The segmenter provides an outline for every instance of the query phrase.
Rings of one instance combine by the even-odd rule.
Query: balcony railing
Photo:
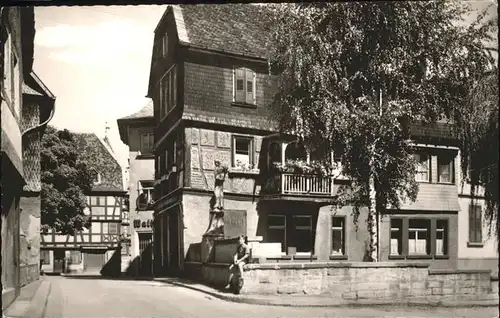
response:
[[[262,189],[264,194],[276,194],[299,195],[330,196],[334,195],[334,185],[332,176],[325,176],[309,174],[281,173],[270,177]]]

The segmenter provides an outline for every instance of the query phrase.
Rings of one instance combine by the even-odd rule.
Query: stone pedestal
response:
[[[203,263],[207,263],[212,262],[214,249],[215,241],[218,240],[225,238],[223,233],[221,234],[207,234],[203,235],[201,245],[201,262]]]

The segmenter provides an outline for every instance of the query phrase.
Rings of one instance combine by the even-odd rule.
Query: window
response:
[[[390,247],[390,255],[395,256],[403,255],[402,254],[402,244],[403,242],[402,237],[403,229],[402,224],[402,220],[400,219],[391,219]]]
[[[151,153],[154,145],[154,133],[152,132],[146,132],[141,134],[140,149],[140,150],[142,154],[146,154]]]
[[[233,139],[233,167],[244,165],[249,165],[249,166],[253,164],[252,155],[253,143],[253,139],[246,137],[235,136]]]
[[[93,184],[96,185],[97,185],[101,183],[101,174],[98,172],[94,170],[93,169],[91,173]]]
[[[169,162],[168,157],[169,159],[168,154],[168,150],[165,150],[164,165],[165,163],[164,167],[166,172],[168,172],[168,160]]]
[[[408,253],[411,255],[430,255],[430,234],[429,236],[430,228],[430,220],[420,219],[409,219],[408,238]]]
[[[4,65],[4,69],[3,86],[5,90],[6,95],[10,99],[8,100],[12,102],[12,98],[11,94],[13,76],[12,71],[12,66],[11,62],[12,54],[12,41],[11,36],[8,32],[7,34],[7,38],[5,39],[4,46],[4,62],[3,60]]]
[[[332,217],[332,255],[345,255],[345,218],[343,217]]]
[[[108,234],[118,234],[118,223],[108,223]]]
[[[12,92],[13,98],[12,96],[12,101],[14,108],[15,112],[19,117],[20,113],[20,108],[21,104],[20,95],[20,67],[16,56],[13,51],[12,53],[13,53],[12,59],[13,57],[13,64],[12,62],[13,67],[12,74],[12,83],[13,87]]]
[[[482,243],[482,223],[481,206],[477,205],[470,205],[469,208],[469,243]]]
[[[430,167],[429,162],[430,164],[430,156],[426,154],[414,154],[414,157],[417,162],[416,170],[416,181],[425,182],[429,182],[430,180],[429,175]]]
[[[80,251],[70,251],[70,260],[71,264],[80,264],[82,261],[82,256]]]
[[[175,64],[165,75],[160,81],[160,118],[163,119],[176,105],[177,100],[177,96],[176,92],[177,86],[176,79],[177,81],[176,70]]]
[[[176,155],[177,157],[177,150],[176,152],[177,144],[175,139],[173,142],[172,150],[172,154],[173,158],[172,161],[172,165],[177,165],[177,160]]]
[[[40,259],[43,265],[49,265],[50,263],[50,250],[40,250]]]
[[[157,156],[156,159],[156,179],[158,179],[159,178],[161,174],[160,175],[161,171],[160,172],[161,168],[161,156]]]
[[[286,219],[284,215],[268,215],[268,227],[267,238],[268,242],[281,243],[281,250],[282,254],[286,254]]]
[[[234,101],[236,102],[250,104],[255,104],[255,82],[256,76],[254,72],[248,69],[244,68],[234,69]]]
[[[299,253],[309,253],[313,254],[313,237],[312,216],[308,215],[293,215],[294,223],[294,227],[295,233],[294,233],[296,252]]]
[[[436,223],[436,249],[435,254],[440,256],[444,255],[448,255],[448,224],[447,220],[437,220]]]
[[[144,198],[149,205],[153,202],[154,186],[154,182],[150,181],[139,181],[138,190],[139,196],[144,196]]]
[[[442,154],[438,156],[438,182],[443,183],[454,183],[454,156],[451,154]]]
[[[165,57],[167,55],[168,51],[168,36],[169,35],[165,34],[162,39],[162,56]]]

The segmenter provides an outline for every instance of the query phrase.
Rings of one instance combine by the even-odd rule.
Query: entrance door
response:
[[[92,252],[88,251],[90,252],[84,252],[84,271],[87,273],[92,273],[96,274],[100,273],[101,269],[104,267],[105,261],[104,253],[100,252],[102,251],[96,252]]]
[[[53,271],[55,273],[59,273],[59,274],[63,272],[64,262],[65,255],[65,251],[60,249],[55,249],[53,252],[54,256],[54,260]]]
[[[168,238],[169,248],[168,250],[169,254],[169,272],[172,274],[176,274],[179,269],[179,234],[178,215],[177,211],[173,211],[173,212],[169,214],[169,219],[168,226],[169,224]]]
[[[140,266],[139,270],[140,276],[152,276],[152,233],[139,233],[139,239],[140,261]]]

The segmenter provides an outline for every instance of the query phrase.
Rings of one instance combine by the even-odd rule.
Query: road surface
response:
[[[45,312],[45,318],[120,317],[153,317],[178,318],[199,317],[206,318],[253,317],[257,318],[268,317],[399,317],[451,317],[486,318],[495,317],[498,313],[497,308],[392,308],[388,307],[358,308],[301,308],[242,304],[224,301],[193,290],[160,282],[148,281],[110,280],[101,278],[52,276],[44,278],[51,280],[51,288]]]

